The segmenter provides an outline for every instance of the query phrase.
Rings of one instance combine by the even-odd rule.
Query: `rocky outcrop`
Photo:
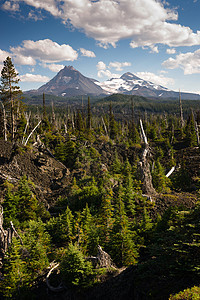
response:
[[[34,183],[35,187],[35,192],[39,199],[50,203],[61,194],[64,194],[65,189],[68,185],[70,171],[61,163],[54,158],[44,146],[26,147],[1,140],[0,141],[0,183],[1,187],[0,192],[0,198],[2,203],[3,197],[3,184],[6,180],[12,183],[16,183],[24,174]]]

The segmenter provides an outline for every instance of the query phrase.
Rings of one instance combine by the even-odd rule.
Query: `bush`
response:
[[[179,292],[179,293],[174,295],[170,295],[170,296],[169,300],[199,300],[200,298],[200,287],[194,286],[194,287],[186,289],[183,291]]]
[[[92,266],[91,262],[85,260],[83,253],[79,250],[77,246],[70,244],[68,248],[65,252],[61,260],[60,267],[61,276],[65,284],[71,287],[76,287],[74,286],[83,287],[87,287],[91,285],[94,281],[94,277],[95,273],[92,267]]]

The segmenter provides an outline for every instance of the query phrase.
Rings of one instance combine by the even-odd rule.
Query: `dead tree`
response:
[[[23,243],[21,237],[19,235],[13,225],[12,220],[10,223],[11,227],[6,230],[4,230],[3,225],[3,208],[0,204],[0,253],[3,258],[5,254],[9,247],[9,246],[12,242],[13,237],[15,236],[19,238],[21,243],[22,245]]]
[[[2,107],[3,117],[3,126],[4,140],[7,141],[7,122],[6,113],[4,105],[2,101],[0,101]]]
[[[33,133],[35,131],[42,121],[40,120],[38,123],[31,132],[24,143],[25,147],[27,144],[29,139]]]
[[[180,89],[179,92],[179,101],[180,111],[181,125],[181,129],[183,129],[184,125],[183,112],[182,105],[181,96]]]
[[[142,191],[144,194],[151,195],[156,194],[156,192],[154,188],[152,183],[152,179],[149,162],[148,161],[148,156],[150,153],[150,149],[145,132],[143,126],[141,118],[140,121],[141,133],[144,144],[144,146],[141,160],[138,164],[138,170],[139,174],[142,184]]]

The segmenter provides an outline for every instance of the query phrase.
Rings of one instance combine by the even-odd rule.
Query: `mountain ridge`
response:
[[[89,95],[94,96],[104,96],[119,93],[127,95],[132,95],[141,96],[149,98],[179,98],[179,92],[174,91],[162,86],[146,80],[140,78],[130,72],[126,72],[119,78],[112,78],[104,82],[100,82],[92,78],[89,78],[83,75],[77,70],[72,66],[66,66],[55,75],[50,81],[43,85],[39,88],[35,90],[26,91],[25,94],[34,95],[38,95],[43,93],[53,95],[65,97]],[[182,92],[181,96],[183,100],[200,100],[200,94]]]

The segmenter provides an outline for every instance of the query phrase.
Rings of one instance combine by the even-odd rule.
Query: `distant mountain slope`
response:
[[[106,93],[99,85],[95,84],[93,79],[88,78],[84,76],[78,71],[71,66],[66,66],[61,70],[60,70],[56,76],[47,83],[36,90],[32,90],[25,93],[30,94],[42,94],[42,93],[55,95],[57,96],[61,96],[68,97],[66,96],[88,95],[99,95],[103,94],[105,95]]]
[[[117,93],[129,95],[136,95],[145,97],[150,98],[164,98],[179,99],[179,93],[168,89],[164,87],[148,81],[142,79],[129,72],[125,73],[119,78],[113,78],[109,80],[99,83],[97,80],[86,77],[77,70],[70,66],[66,66],[61,70],[60,70],[56,76],[47,83],[38,89],[25,92],[25,94],[32,95],[41,95],[42,93],[64,97],[70,97],[88,95],[98,96],[101,95],[109,95]],[[189,100],[200,100],[200,95],[192,93],[181,93],[182,99]]]
[[[118,93],[130,95],[136,95],[151,98],[174,98],[178,99],[179,95],[180,94],[162,86],[156,84],[149,81],[146,81],[140,78],[129,72],[128,72],[124,74],[119,78],[113,78],[109,80],[105,81],[101,83],[99,82],[95,82],[103,89],[111,94],[116,93]],[[200,95],[191,93],[181,93],[182,100],[183,99],[196,100],[200,100]]]

